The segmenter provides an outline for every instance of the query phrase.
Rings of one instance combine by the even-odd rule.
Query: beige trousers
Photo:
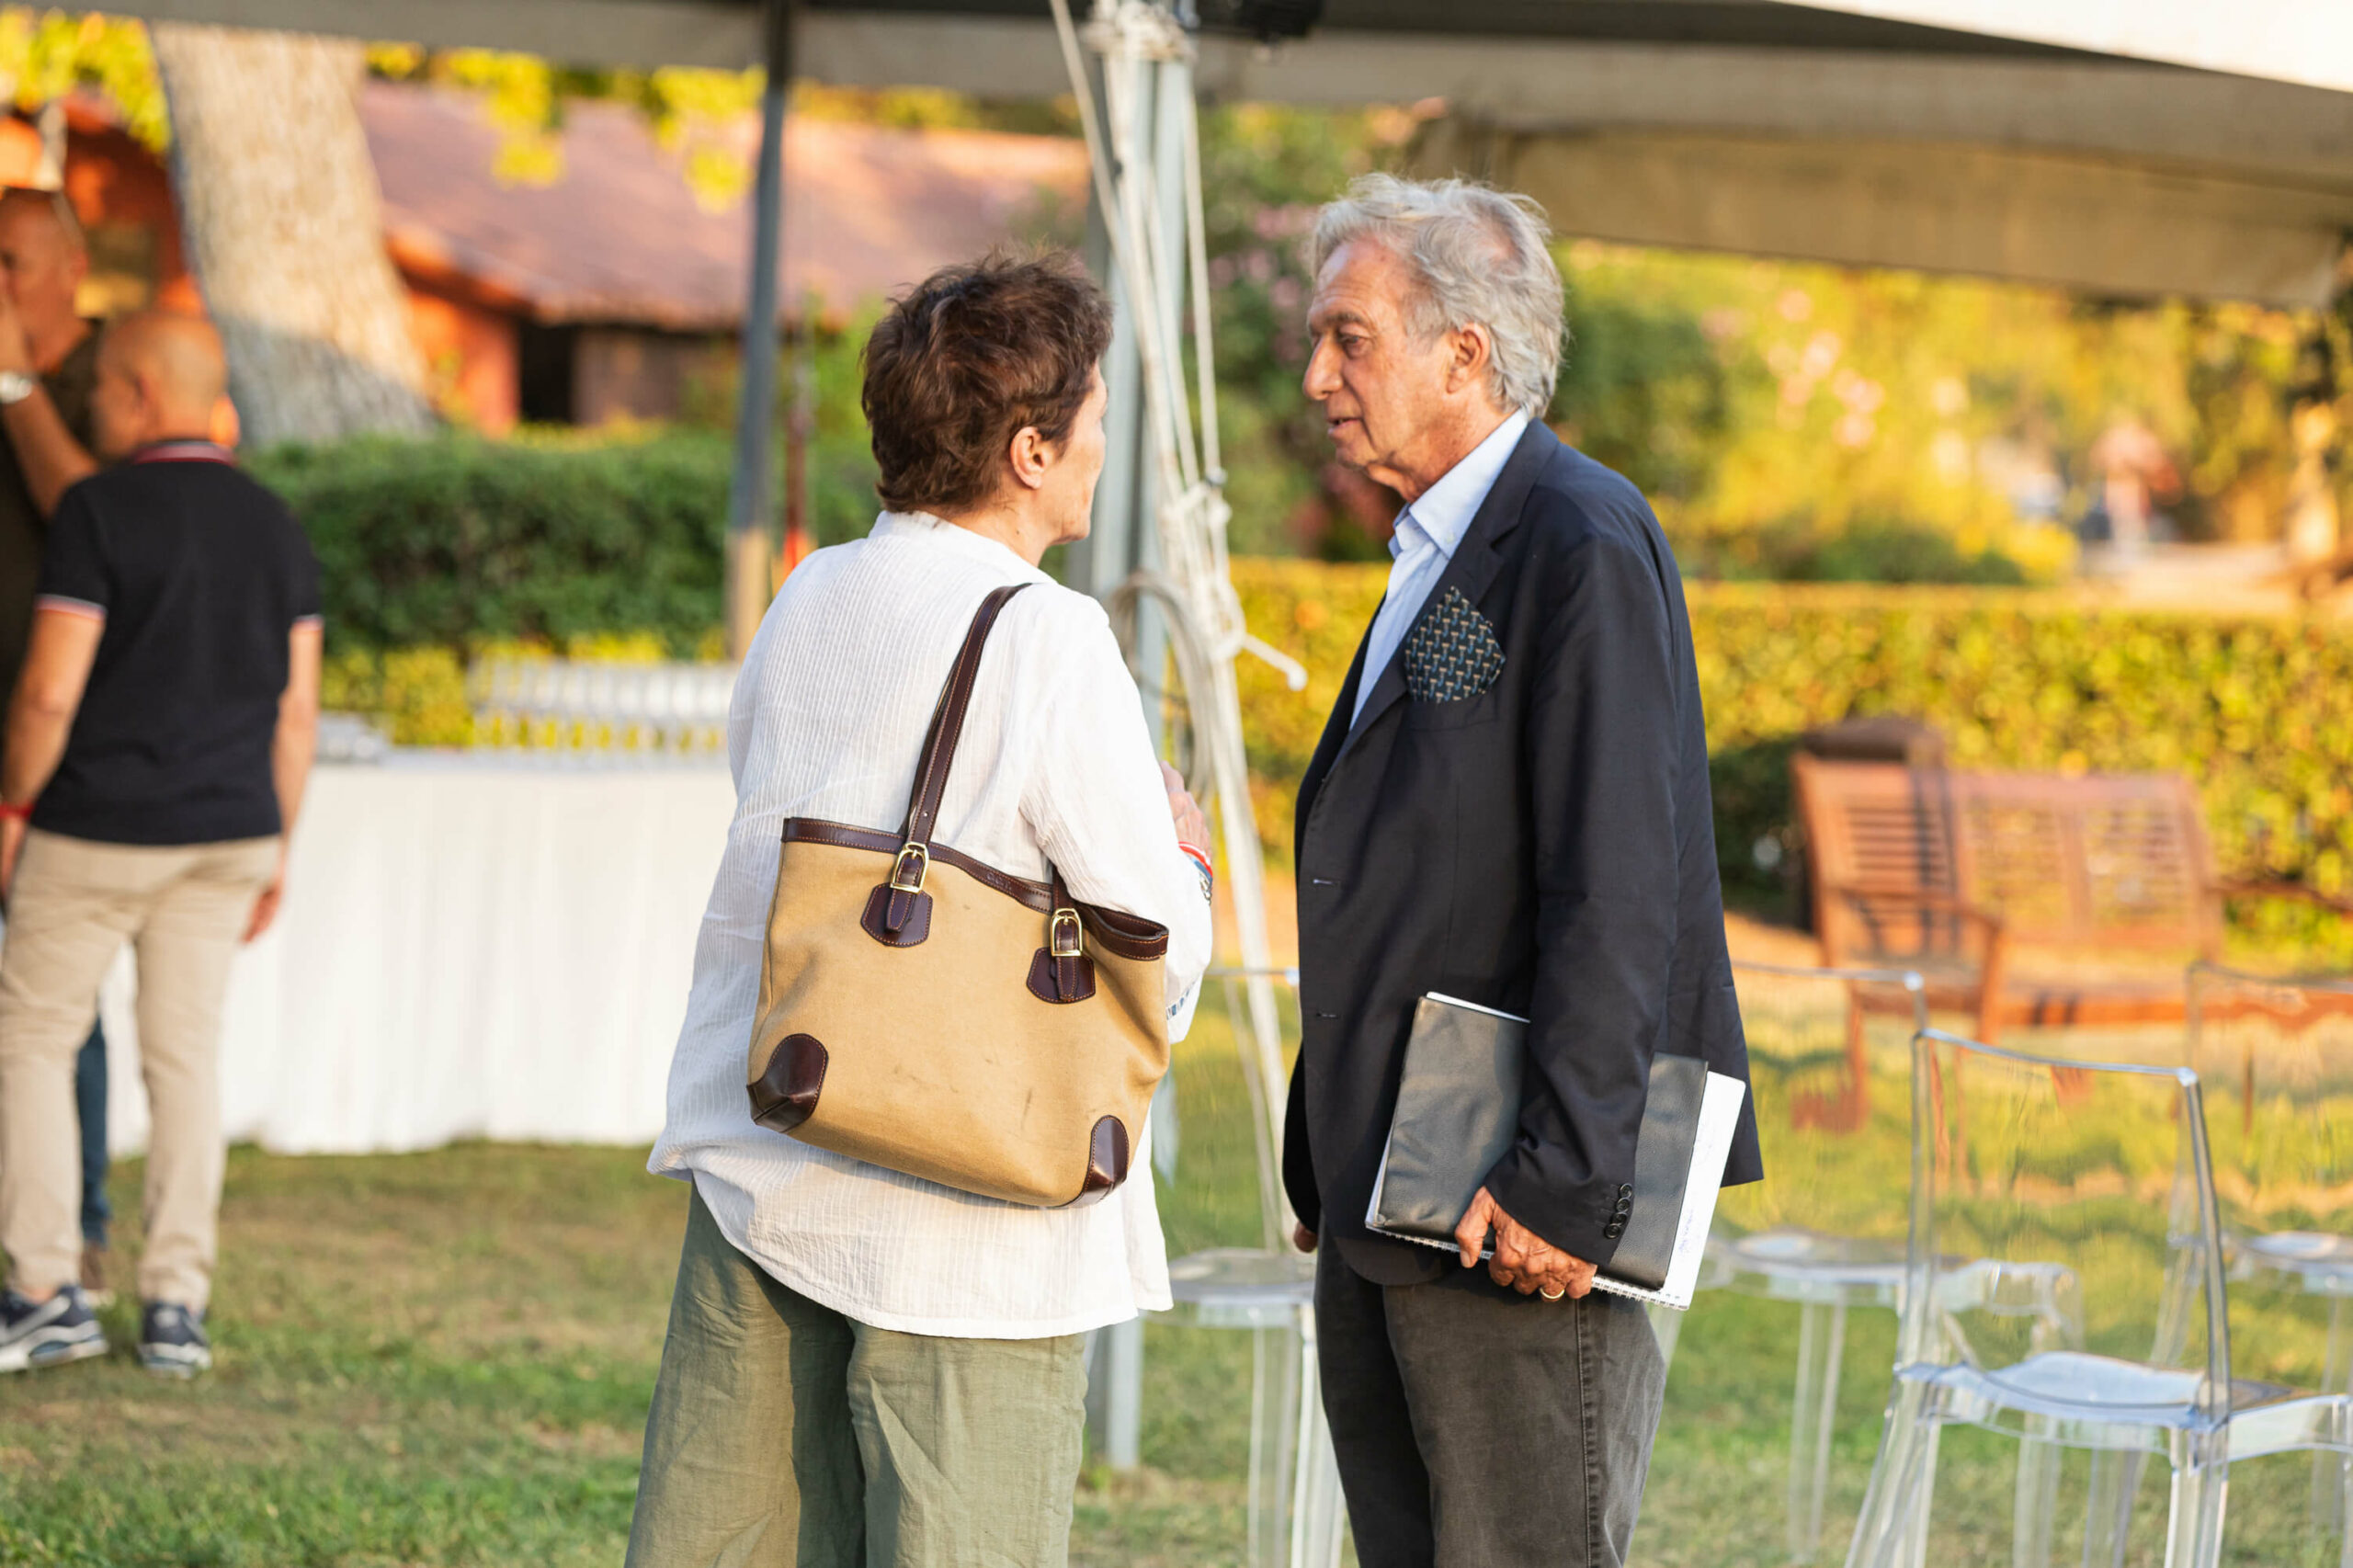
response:
[[[209,1300],[224,1157],[219,1109],[218,1046],[230,967],[258,895],[275,871],[280,846],[277,838],[167,848],[103,844],[34,831],[28,835],[9,895],[5,942],[0,944],[0,1247],[9,1256],[9,1286],[38,1298],[79,1278],[79,1132],[73,1095],[74,1057],[92,1026],[99,983],[122,945],[135,947],[140,1053],[153,1118],[144,1190],[146,1241],[137,1278],[141,1298],[204,1309]]]

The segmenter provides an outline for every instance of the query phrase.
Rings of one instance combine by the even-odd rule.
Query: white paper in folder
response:
[[[1708,1075],[1694,1139],[1692,1176],[1686,1187],[1684,1207],[1665,1284],[1657,1290],[1648,1290],[1597,1273],[1595,1290],[1680,1310],[1690,1306],[1704,1258],[1723,1171],[1738,1123],[1747,1086],[1738,1080],[1711,1072]]]

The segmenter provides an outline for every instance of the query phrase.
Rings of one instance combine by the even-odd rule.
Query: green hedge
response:
[[[569,642],[615,630],[652,633],[675,655],[707,651],[721,602],[730,450],[724,437],[688,431],[635,441],[551,437],[497,442],[464,436],[415,439],[380,437],[270,449],[251,459],[251,471],[287,498],[305,525],[322,563],[330,644],[339,650],[473,646],[487,639]]]
[[[2302,879],[2330,893],[2345,893],[2353,874],[2353,634],[2318,621],[2090,608],[2032,594],[1716,585],[1691,594],[1726,864],[1754,863],[1759,839],[1789,840],[1788,749],[1798,730],[1850,714],[1915,713],[1944,728],[1956,766],[2063,772],[2180,771],[2198,782],[2217,858],[2226,873]]]
[[[2353,887],[2353,631],[2317,621],[2089,609],[2059,595],[2016,591],[1772,585],[1693,585],[1689,599],[1711,751],[1719,852],[1729,892],[1735,899],[1782,898],[1797,858],[1787,761],[1797,733],[1854,714],[1915,714],[1944,728],[1957,766],[2054,771],[2181,771],[2199,782],[2217,857],[2225,874],[2296,879],[2339,896]],[[1241,679],[1260,822],[1273,852],[1289,858],[1292,796],[1386,577],[1379,568],[1251,559],[1233,567],[1251,627],[1311,666],[1309,689],[1290,694],[1272,671],[1245,658]],[[2345,925],[2274,906],[2237,912],[2246,926],[2270,935],[2346,943]]]

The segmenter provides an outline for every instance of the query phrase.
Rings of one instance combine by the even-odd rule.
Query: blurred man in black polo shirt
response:
[[[225,381],[218,335],[200,320],[149,312],[116,324],[102,345],[91,405],[99,450],[119,462],[67,491],[51,528],[25,667],[9,710],[0,776],[0,881],[10,898],[10,931],[0,955],[0,1241],[11,1266],[0,1303],[0,1373],[103,1355],[107,1343],[76,1280],[70,1063],[94,1013],[97,980],[125,941],[137,953],[142,1064],[153,1121],[146,1164],[140,1358],[153,1372],[188,1377],[211,1365],[204,1323],[214,1265],[222,1160],[217,1053],[231,960],[273,919],[283,883],[286,835],[295,821],[314,747],[321,652],[318,564],[291,514],[206,437]]]
[[[91,452],[90,404],[100,333],[75,311],[76,291],[88,269],[84,235],[63,193],[17,187],[0,191],[0,704],[13,691],[23,662],[50,517],[65,489],[97,468]],[[76,1059],[75,1096],[81,1136],[81,1283],[103,1301],[109,1210],[106,1194],[108,1078],[105,1038],[95,1023]]]

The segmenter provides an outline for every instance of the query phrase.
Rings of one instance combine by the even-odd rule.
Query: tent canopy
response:
[[[1387,39],[1559,40],[1592,42],[2022,57],[2066,55],[2135,59],[2353,91],[2353,12],[2322,0],[1322,0],[1313,41]],[[530,51],[582,63],[749,65],[760,61],[759,0],[137,0],[113,9],[149,17]],[[813,74],[834,77],[820,57],[872,69],[889,64],[863,52],[863,41],[886,38],[917,51],[873,81],[925,83],[982,92],[1051,91],[1051,73],[1031,62],[1011,86],[990,70],[991,56],[950,51],[949,44],[999,40],[1050,44],[1044,0],[803,0],[804,43]],[[1202,7],[1213,28],[1250,8],[1250,0],[1212,0]],[[1253,45],[1243,38],[1212,49],[1211,55],[1247,53]]]

